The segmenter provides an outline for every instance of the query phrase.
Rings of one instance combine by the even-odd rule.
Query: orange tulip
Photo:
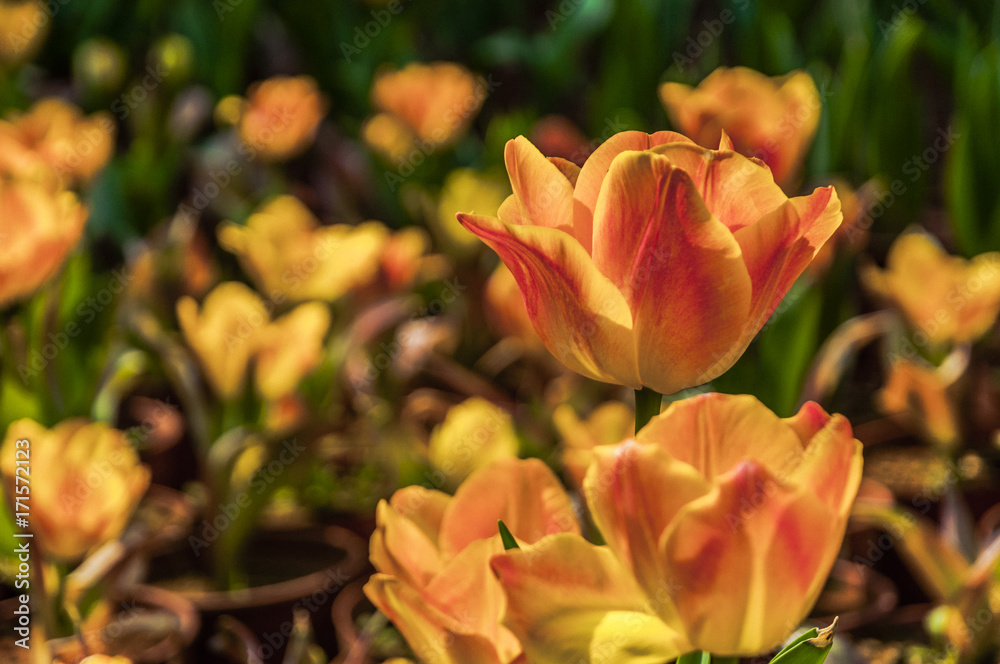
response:
[[[4,65],[17,65],[34,57],[48,33],[51,22],[45,3],[41,0],[29,0],[21,2],[12,2],[0,1],[0,68]]]
[[[505,158],[514,193],[502,204],[497,218],[461,213],[458,219],[497,252],[516,278],[534,327],[547,348],[569,368],[597,380],[670,393],[716,378],[736,361],[796,279],[841,221],[840,204],[832,187],[818,189],[809,196],[788,199],[775,184],[766,165],[735,153],[725,136],[718,151],[701,148],[677,133],[622,132],[608,140],[590,156],[582,168],[557,158],[547,159],[522,136],[507,143]]]
[[[664,83],[660,89],[660,96],[674,125],[705,148],[717,144],[723,131],[730,136],[737,150],[743,154],[760,158],[770,166],[776,182],[786,188],[795,184],[799,169],[818,127],[821,105],[819,94],[810,75],[802,70],[781,77],[769,78],[758,72],[744,67],[720,68],[713,72],[696,88],[673,82]]]
[[[870,291],[895,305],[915,329],[914,342],[920,345],[970,342],[985,334],[994,324],[1000,310],[1000,251],[981,254],[970,261],[948,255],[931,235],[921,232],[910,232],[899,237],[890,248],[885,271],[871,266],[862,272],[862,280]]]
[[[241,139],[261,154],[264,159],[272,161],[283,161],[302,153],[314,140],[320,123],[326,112],[326,104],[313,79],[307,76],[289,77],[280,76],[268,79],[251,86],[246,103],[239,113],[238,130]]]
[[[102,423],[90,423],[83,419],[66,420],[50,430],[30,419],[20,419],[9,426],[0,454],[0,468],[10,496],[15,497],[15,476],[19,476],[17,459],[30,460],[31,491],[29,519],[33,533],[45,553],[61,561],[75,562],[91,549],[119,536],[150,482],[150,471],[142,465],[123,433]],[[27,439],[27,445],[18,444]]]
[[[810,401],[792,418],[780,419],[753,397],[709,394],[674,403],[631,439],[612,447],[597,447],[584,484],[592,515],[614,556],[563,536],[561,544],[545,540],[520,552],[510,552],[492,559],[509,598],[508,625],[521,639],[531,662],[576,661],[577,654],[561,659],[553,655],[566,645],[547,632],[547,619],[573,620],[558,613],[578,603],[601,615],[580,616],[580,625],[597,625],[588,639],[576,634],[585,649],[621,631],[623,642],[640,638],[661,644],[655,652],[666,660],[692,648],[720,655],[755,655],[773,648],[790,634],[812,607],[838,552],[861,477],[861,444],[853,438],[850,425],[842,415],[831,416]],[[600,604],[584,599],[596,591],[595,580],[621,576],[615,565],[625,568],[636,582],[606,589]],[[569,569],[557,571],[559,555],[577,556],[562,563]]]
[[[29,181],[7,180],[0,177],[0,243],[3,247],[0,257],[0,307],[31,294],[57,272],[69,253],[81,238],[88,211],[71,191],[55,191],[50,187]]]
[[[90,180],[110,159],[114,149],[116,128],[110,114],[101,112],[85,118],[74,105],[57,98],[47,98],[36,103],[27,113],[15,116],[8,121],[0,121],[0,172],[22,177],[35,177],[41,164],[46,166],[60,178],[62,186],[69,186],[77,182]]]
[[[414,62],[399,70],[385,70],[378,73],[373,85],[371,94],[373,105],[401,121],[419,140],[439,145],[448,144],[462,134],[471,122],[488,93],[486,85],[460,64],[445,62],[436,62],[428,64]]]
[[[504,594],[489,565],[490,557],[503,551],[496,520],[502,519],[520,543],[527,545],[555,532],[580,533],[571,501],[551,471],[539,460],[503,459],[470,475],[453,497],[417,485],[398,490],[388,502],[381,501],[376,512],[377,526],[371,540],[370,557],[377,572],[365,586],[365,594],[401,631],[420,661],[447,664],[510,664],[522,655],[518,640],[500,622],[505,606]]]

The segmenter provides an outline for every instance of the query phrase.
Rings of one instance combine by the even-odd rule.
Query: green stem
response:
[[[647,387],[635,391],[635,400],[636,404],[635,413],[635,429],[636,433],[649,422],[652,417],[659,414],[662,401],[662,395]]]
[[[710,654],[704,651],[696,650],[683,655],[676,660],[676,664],[710,664],[711,658]]]

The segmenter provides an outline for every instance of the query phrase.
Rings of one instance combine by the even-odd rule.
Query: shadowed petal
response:
[[[639,388],[640,384],[632,335],[632,318],[625,299],[615,286],[597,270],[588,254],[570,235],[556,229],[511,225],[494,218],[471,214],[459,214],[460,222],[495,250],[511,271],[521,291],[529,315],[541,340],[553,355],[573,370],[592,378]]]

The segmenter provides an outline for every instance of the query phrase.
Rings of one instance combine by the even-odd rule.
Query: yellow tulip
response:
[[[431,433],[428,452],[430,461],[445,477],[449,484],[457,484],[477,470],[486,466],[499,459],[517,457],[519,444],[512,420],[508,413],[494,404],[480,397],[473,397],[449,409],[444,421]]]
[[[80,240],[87,217],[87,210],[72,192],[56,190],[36,182],[9,180],[0,177],[0,242],[4,248],[0,255],[0,307],[30,295],[57,272],[69,253]]]
[[[333,301],[354,289],[369,283],[378,276],[382,254],[389,236],[388,230],[379,222],[369,222],[356,226],[341,224],[322,227],[305,205],[293,196],[284,195],[271,200],[251,215],[245,227],[229,223],[219,227],[218,238],[223,248],[237,255],[242,266],[263,292],[277,302],[285,298],[295,302],[315,299]]]
[[[695,88],[678,83],[664,83],[660,89],[660,96],[674,125],[705,148],[717,145],[723,132],[729,135],[737,151],[745,155],[760,158],[769,166],[776,182],[786,189],[793,186],[798,177],[798,172],[817,130],[821,108],[819,93],[810,75],[803,71],[794,71],[785,76],[770,78],[756,71],[743,67],[719,67]]]
[[[247,101],[239,111],[238,130],[241,140],[268,161],[283,161],[302,153],[314,140],[320,123],[326,112],[326,104],[313,79],[307,76],[289,77],[278,76],[258,83],[249,88]]]
[[[272,402],[286,396],[295,390],[301,380],[319,366],[323,358],[323,340],[330,326],[330,315],[326,304],[318,302],[312,302],[301,305],[262,329],[257,338],[256,382],[259,393]]]
[[[521,646],[511,632],[499,622],[506,606],[503,592],[489,565],[490,557],[504,550],[497,528],[497,519],[502,519],[519,542],[526,545],[555,532],[580,532],[570,499],[550,470],[539,460],[504,459],[473,473],[453,496],[419,486],[406,487],[379,504],[376,515],[376,530],[371,539],[370,558],[377,572],[365,586],[365,594],[399,629],[420,661],[444,664],[509,664],[521,657]]]
[[[510,188],[505,182],[470,169],[455,169],[447,175],[442,186],[436,215],[430,219],[437,236],[461,253],[468,253],[470,249],[481,246],[476,236],[461,226],[456,219],[456,211],[467,210],[493,217],[510,192]]]
[[[768,651],[782,642],[808,613],[820,591],[839,550],[861,477],[861,447],[844,416],[826,414],[816,403],[807,403],[794,418],[780,419],[753,397],[709,394],[674,403],[634,437],[615,446],[598,446],[584,484],[590,510],[608,546],[595,547],[578,538],[559,536],[493,557],[492,564],[508,594],[507,624],[522,642],[530,662],[588,661],[595,652],[605,653],[602,662],[631,663],[629,652],[646,652],[649,662],[666,661],[695,648],[724,656],[749,656]]]
[[[585,420],[581,420],[570,404],[560,404],[553,413],[553,421],[562,443],[562,462],[577,487],[582,487],[584,478],[593,458],[594,450],[601,445],[615,445],[629,437],[634,431],[635,418],[633,409],[620,402],[607,402],[596,408]]]
[[[0,454],[0,466],[11,501],[18,495],[16,477],[27,474],[18,472],[18,460],[28,460],[30,464],[30,507],[28,520],[41,550],[47,555],[65,562],[75,562],[93,548],[119,536],[150,482],[150,471],[142,465],[123,433],[102,423],[91,423],[83,419],[66,420],[49,430],[31,419],[20,419],[9,426]]]
[[[269,324],[270,316],[260,296],[241,282],[225,282],[215,287],[206,297],[200,310],[196,301],[187,295],[177,302],[177,317],[186,342],[198,358],[205,372],[206,380],[221,398],[227,400],[237,398],[242,391],[249,362],[258,350],[261,330]]]
[[[505,158],[514,193],[500,207],[497,217],[460,213],[459,220],[498,253],[516,279],[535,330],[549,351],[569,368],[593,379],[669,394],[716,378],[734,364],[820,247],[841,223],[840,204],[832,187],[817,189],[811,195],[789,199],[772,179],[766,166],[737,154],[724,136],[719,150],[704,149],[672,131],[650,135],[635,131],[617,134],[592,153],[582,168],[560,158],[547,159],[522,136],[507,143]]]
[[[1000,252],[984,253],[970,260],[948,255],[931,235],[921,232],[909,232],[899,237],[890,248],[885,271],[871,266],[862,272],[862,280],[871,292],[894,305],[906,318],[915,330],[913,341],[919,346],[970,342],[985,334],[993,326],[1000,311]]]

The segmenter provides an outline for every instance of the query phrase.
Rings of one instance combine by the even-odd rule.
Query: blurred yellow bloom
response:
[[[7,65],[17,65],[34,57],[48,32],[51,20],[46,11],[46,4],[41,0],[20,1],[16,0],[0,0],[0,67]]]
[[[186,342],[199,359],[207,381],[221,399],[234,399],[242,391],[249,361],[257,351],[261,330],[270,323],[269,313],[258,294],[240,282],[225,282],[218,285],[206,296],[200,311],[197,303],[192,297],[182,297],[177,304],[177,317]]]
[[[486,282],[483,305],[486,320],[498,336],[516,338],[529,347],[544,348],[541,340],[535,330],[516,280],[508,267],[501,261]]]
[[[283,161],[302,153],[314,140],[320,123],[326,112],[326,103],[312,78],[307,76],[289,77],[278,76],[258,83],[250,88],[238,122],[238,132],[241,139],[256,150],[267,160]]]
[[[101,654],[95,654],[87,657],[80,661],[79,664],[132,664],[132,660],[123,656],[112,656]]]
[[[570,404],[560,404],[553,413],[553,421],[562,443],[562,461],[577,487],[582,487],[585,475],[594,457],[594,449],[600,446],[617,444],[630,437],[634,431],[635,418],[633,410],[622,402],[606,402],[595,409],[585,420],[581,420]]]
[[[424,255],[429,247],[429,239],[425,231],[418,227],[411,226],[392,233],[386,240],[381,252],[379,263],[384,286],[391,291],[401,291],[412,285],[417,278],[424,264]]]
[[[911,419],[918,429],[933,442],[946,448],[952,447],[958,443],[960,434],[958,414],[948,390],[956,377],[948,375],[948,369],[925,366],[899,357],[891,366],[885,387],[879,392],[876,400],[881,410],[889,415],[899,415]]]
[[[419,141],[420,148],[428,153],[455,140],[465,132],[489,92],[487,84],[477,78],[462,65],[448,62],[436,62],[428,64],[413,62],[399,70],[384,69],[377,74],[371,92],[372,103],[378,109],[392,117],[375,120],[376,125],[367,129],[364,136],[375,140],[370,143],[373,147],[386,146],[394,151],[386,156],[393,159],[402,153],[402,140],[406,133],[410,134],[409,144]]]
[[[428,453],[431,463],[444,474],[449,484],[457,484],[477,470],[486,466],[499,459],[517,456],[519,443],[510,415],[498,406],[480,397],[473,397],[450,408],[444,420],[431,434]]]
[[[910,232],[899,237],[890,248],[885,271],[871,265],[861,272],[862,281],[871,292],[896,306],[916,331],[913,340],[917,345],[971,342],[984,334],[993,326],[1000,311],[1000,252],[984,253],[970,260],[948,255],[931,235],[921,232]]]
[[[65,562],[74,562],[93,548],[117,537],[122,531],[150,482],[150,471],[142,465],[123,433],[102,423],[94,423],[78,418],[64,421],[51,430],[30,419],[17,420],[8,428],[0,455],[0,466],[11,501],[17,494],[15,476],[24,476],[24,472],[18,473],[17,460],[30,460],[30,523],[41,549],[48,555]]]
[[[223,248],[237,255],[243,268],[254,280],[262,291],[276,301],[282,296],[296,302],[314,299],[333,301],[355,288],[368,284],[377,277],[382,253],[389,234],[387,229],[379,222],[369,222],[356,226],[341,224],[322,227],[305,205],[293,196],[284,195],[271,200],[251,215],[245,227],[227,223],[219,227],[218,238]]]
[[[436,233],[447,245],[465,253],[480,246],[478,238],[459,223],[456,216],[458,211],[466,211],[489,216],[495,216],[500,206],[512,191],[506,181],[488,176],[471,169],[455,169],[446,176],[442,188],[437,209],[437,215],[432,221]]]
[[[84,117],[78,108],[62,99],[48,98],[37,102],[27,113],[14,116],[8,120],[0,120],[0,174],[11,174],[22,177],[35,177],[42,163],[58,176],[63,186],[70,186],[82,181],[88,181],[107,164],[114,150],[116,127],[109,113],[103,112]]]
[[[694,649],[724,656],[754,656],[776,647],[801,622],[815,602],[840,548],[862,471],[861,447],[844,416],[828,414],[810,401],[792,418],[780,419],[753,397],[709,394],[675,402],[634,436],[618,445],[597,447],[584,484],[590,511],[608,546],[599,548],[573,535],[556,535],[532,545],[493,556],[491,563],[507,593],[506,625],[519,637],[530,661],[536,664],[582,661],[597,651],[608,664],[631,662],[635,651],[649,656],[641,661],[667,661]]]
[[[821,109],[820,96],[810,75],[803,71],[794,71],[785,76],[771,78],[746,67],[719,67],[695,88],[675,82],[664,83],[660,89],[660,96],[670,118],[680,132],[692,138],[703,147],[712,148],[718,144],[723,130],[729,135],[737,151],[745,155],[762,159],[770,168],[776,182],[785,189],[794,186],[801,166],[817,130]]]
[[[364,143],[381,155],[388,161],[394,161],[405,158],[413,146],[414,136],[407,124],[390,113],[377,113],[364,121],[359,134]]]
[[[87,218],[87,210],[72,192],[56,190],[38,183],[0,178],[0,246],[4,247],[0,255],[0,307],[31,294],[56,273],[68,254],[79,241]]]
[[[319,366],[323,358],[323,340],[330,325],[330,315],[326,304],[319,302],[310,302],[299,306],[261,330],[257,339],[256,382],[259,391],[267,400],[276,400],[293,392],[303,378]]]
[[[419,661],[441,664],[508,664],[521,660],[521,646],[509,630],[500,623],[506,604],[504,594],[489,565],[490,557],[504,550],[496,522],[501,519],[521,544],[534,543],[550,533],[570,532],[579,536],[580,530],[571,501],[552,472],[540,461],[506,458],[473,473],[452,496],[417,485],[398,490],[389,501],[381,501],[376,512],[376,529],[370,544],[370,560],[377,571],[364,587],[365,595],[399,628]]]

